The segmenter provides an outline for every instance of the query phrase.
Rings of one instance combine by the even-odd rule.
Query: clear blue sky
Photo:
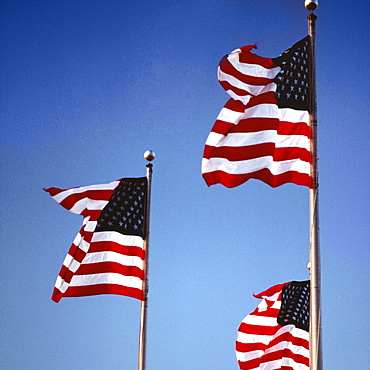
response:
[[[152,202],[147,370],[238,370],[234,352],[236,332],[241,320],[259,304],[251,295],[277,283],[308,279],[308,189],[290,183],[275,189],[253,179],[237,188],[228,189],[218,185],[207,188],[201,176],[200,167],[204,144],[215,119],[228,97],[217,81],[217,65],[222,56],[243,45],[258,43],[258,55],[275,57],[307,34],[307,13],[303,0],[190,0],[186,1],[160,0],[143,1],[99,0],[0,0],[0,44],[1,204],[0,269],[1,293],[0,368],[5,369],[136,369],[140,301],[122,296],[103,296],[63,299],[58,305],[50,300],[55,280],[71,243],[81,226],[82,218],[67,211],[53,201],[41,188],[54,186],[63,188],[109,182],[122,177],[145,176],[144,151],[155,150]],[[369,369],[369,187],[370,179],[368,165],[370,130],[368,94],[369,80],[369,1],[358,1],[353,3],[321,0],[317,12],[317,64],[320,190],[320,234],[322,255],[323,345],[325,370]]]

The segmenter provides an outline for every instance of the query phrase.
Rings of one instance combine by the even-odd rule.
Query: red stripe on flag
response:
[[[141,300],[143,299],[143,294],[142,290],[137,289],[114,284],[99,284],[99,285],[71,287],[63,294],[56,288],[54,288],[53,295],[51,299],[57,303],[61,300],[62,297],[77,297],[97,295],[106,294],[111,294],[122,295],[134,298]]]
[[[295,147],[289,148],[275,148],[275,143],[263,143],[265,144],[260,144],[241,147],[236,148],[224,146],[216,148],[210,147],[206,147],[205,156],[211,154],[213,158],[225,158],[231,161],[237,161],[248,160],[267,156],[271,156],[275,162],[293,159],[300,159],[307,162],[310,162],[310,152],[305,149]]]
[[[239,59],[240,63],[245,63],[253,65],[259,65],[266,69],[271,69],[277,67],[271,58],[262,57],[258,55],[249,52],[249,50],[248,49],[245,53],[242,46],[241,50],[243,51],[243,52],[239,54]]]
[[[220,81],[221,86],[227,91],[229,90],[234,92],[234,93],[240,97],[244,97],[251,96],[251,93],[245,90],[234,86],[227,81]]]
[[[74,275],[90,275],[104,273],[116,273],[125,276],[139,277],[142,281],[144,277],[143,270],[135,266],[127,266],[120,264],[116,262],[98,262],[100,263],[95,263],[81,264],[79,268]]]
[[[307,174],[303,174],[298,172],[292,171],[286,172],[282,174],[278,175],[273,175],[267,168],[247,174],[230,174],[220,170],[207,173],[204,173],[203,176],[208,186],[220,183],[228,188],[232,188],[240,185],[251,179],[258,179],[264,182],[274,188],[288,182],[292,182],[298,185],[311,186],[311,177]]]
[[[243,322],[243,323],[240,324],[239,331],[244,332],[249,334],[268,335],[273,335],[278,330],[276,329],[277,325],[272,327],[268,326],[255,325],[251,324],[247,324]]]
[[[107,248],[106,243],[109,243],[109,251],[111,252],[115,252],[123,255],[130,256],[136,256],[144,260],[145,256],[145,251],[140,247],[132,245],[133,246],[128,246],[124,245],[111,241],[107,242],[108,241],[94,241],[91,245],[89,251],[90,253],[97,252],[102,252],[107,250]]]
[[[246,84],[259,86],[260,85],[266,85],[272,82],[271,78],[258,77],[244,74],[237,70],[229,61],[227,57],[224,57],[220,62],[220,68],[223,73],[230,75],[233,77]]]

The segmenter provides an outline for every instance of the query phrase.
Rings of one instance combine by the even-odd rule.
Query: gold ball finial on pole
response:
[[[318,1],[316,0],[305,0],[305,5],[306,9],[312,12],[313,11],[317,9],[318,5]]]
[[[155,159],[155,155],[154,151],[150,150],[148,150],[144,153],[144,157],[148,162],[149,160],[149,162],[154,160]]]

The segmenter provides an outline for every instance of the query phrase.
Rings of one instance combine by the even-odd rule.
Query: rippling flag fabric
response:
[[[244,318],[238,330],[236,344],[236,357],[241,370],[261,369],[266,370],[309,370],[309,301],[310,281],[303,281],[276,285],[254,296],[262,300],[255,310]]]
[[[74,240],[65,259],[56,282],[51,299],[58,303],[62,297],[74,297],[104,294],[115,294],[133,297],[142,300],[143,296],[142,284],[144,277],[143,267],[145,256],[144,246],[145,214],[147,186],[147,177],[142,178],[126,178],[106,184],[80,187],[65,189],[51,188],[45,189],[57,202],[70,211],[83,216],[83,225]]]
[[[240,185],[252,178],[261,180],[274,188],[288,182],[311,187],[310,167],[311,159],[310,146],[311,130],[309,126],[309,62],[310,38],[307,36],[287,50],[280,56],[274,59],[261,57],[251,52],[255,46],[245,46],[235,50],[221,59],[218,70],[218,78],[221,85],[231,97],[221,111],[206,141],[202,162],[202,174],[208,186],[219,183],[230,188]]]

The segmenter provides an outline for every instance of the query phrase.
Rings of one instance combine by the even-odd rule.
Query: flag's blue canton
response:
[[[277,319],[278,323],[282,326],[292,324],[299,328],[309,331],[309,321],[310,293],[310,281],[303,281],[301,282],[293,282],[290,284],[285,285],[282,291],[282,297],[281,308]]]
[[[277,84],[276,94],[277,104],[280,108],[292,108],[298,110],[309,110],[309,64],[310,38],[307,36],[287,50],[280,56],[272,61],[282,68],[273,81]]]
[[[97,223],[95,231],[116,231],[122,234],[129,235],[136,235],[144,237],[144,217],[147,188],[147,181],[146,176],[142,178],[126,178],[121,180],[119,185],[114,191],[108,203],[102,211]]]

